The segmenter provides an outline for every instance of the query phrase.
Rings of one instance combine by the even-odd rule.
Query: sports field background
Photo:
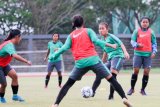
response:
[[[19,94],[24,97],[26,101],[22,103],[16,102],[11,101],[12,93],[10,85],[11,79],[7,77],[8,83],[8,84],[6,92],[6,97],[7,103],[5,104],[1,104],[0,102],[0,107],[50,107],[52,103],[55,99],[60,89],[59,88],[57,84],[57,76],[55,75],[52,76],[49,85],[48,89],[44,89],[44,76],[31,76],[33,75],[28,76],[20,75],[19,78],[20,87]],[[80,82],[78,82],[73,86],[64,99],[61,103],[59,107],[125,107],[122,103],[121,98],[115,92],[115,95],[114,100],[110,101],[107,100],[109,92],[109,83],[104,80],[102,82],[96,93],[95,97],[93,98],[86,99],[82,98],[81,93],[80,91],[82,87],[87,86],[91,86],[95,77],[94,74],[90,73],[86,75],[85,75]],[[134,104],[134,107],[159,107],[160,105],[160,83],[159,85],[160,78],[159,69],[153,69],[150,74],[149,83],[146,89],[148,96],[142,96],[139,92],[141,88],[142,73],[140,73],[135,89],[136,89],[134,94],[132,96],[128,96],[129,100]],[[125,70],[118,75],[118,80],[121,84],[125,91],[126,93],[130,87],[130,84],[131,70],[127,71]],[[63,78],[63,84],[65,83],[68,78],[68,74],[64,74],[66,75]]]

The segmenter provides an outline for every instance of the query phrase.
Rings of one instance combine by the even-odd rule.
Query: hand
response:
[[[117,48],[117,44],[111,44],[111,47],[115,49]]]
[[[128,52],[125,52],[124,54],[126,59],[129,60],[130,58],[130,54],[129,56]]]
[[[48,58],[46,57],[45,56],[44,61],[47,61]]]
[[[144,46],[143,44],[139,43],[138,42],[138,47],[141,48]]]
[[[57,48],[53,50],[55,51],[54,52],[58,51],[58,48]]]
[[[29,65],[32,65],[32,62],[31,61],[27,61],[28,66]]]
[[[153,53],[152,52],[151,58],[155,58],[155,54]]]

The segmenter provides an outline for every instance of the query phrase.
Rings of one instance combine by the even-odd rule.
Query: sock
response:
[[[110,85],[110,95],[108,95],[113,97],[114,91],[114,87],[113,89],[112,85]],[[112,73],[113,76],[116,80],[117,74],[113,73]]]
[[[137,79],[138,75],[136,74],[132,74],[131,81],[131,88],[134,89]]]
[[[6,93],[0,93],[0,97],[2,97],[3,98],[5,94]]]
[[[18,90],[19,86],[17,85],[18,86],[13,86],[12,84],[11,88],[12,86],[12,91],[15,96],[18,92]]]
[[[117,93],[121,96],[122,100],[123,98],[127,98],[124,92],[124,91],[121,86],[118,82],[114,77],[112,77],[108,80],[114,89],[116,92],[117,90]]]
[[[143,75],[142,82],[142,89],[143,91],[146,87],[148,82],[149,76]]]
[[[58,78],[59,86],[61,86],[62,80],[62,76],[59,76]]]
[[[96,77],[96,78],[93,84],[92,88],[94,95],[96,91],[96,90],[99,86],[101,82],[101,79],[100,79]]]
[[[45,81],[45,86],[49,86],[48,85],[50,79],[50,76],[48,75],[47,74]]]
[[[63,98],[67,93],[70,88],[72,87],[75,82],[75,80],[69,78],[68,80],[62,88],[59,93],[56,100],[55,104],[58,104],[59,106],[59,104]]]

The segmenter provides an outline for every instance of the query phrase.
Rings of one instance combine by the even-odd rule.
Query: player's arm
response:
[[[126,48],[120,39],[114,35],[111,35],[112,37],[122,49],[124,53],[126,59],[129,59],[130,57],[126,49]]]
[[[157,51],[157,42],[156,37],[154,32],[153,31],[151,32],[152,36],[151,38],[152,42],[151,40],[152,44],[152,56],[150,57],[154,58]]]
[[[105,52],[103,52],[102,58],[102,62],[105,63],[107,58],[107,53]]]
[[[5,50],[8,54],[17,60],[25,63],[29,65],[31,65],[31,62],[25,59],[16,53],[16,51],[13,44],[8,44],[7,46],[6,44]]]
[[[45,62],[48,58],[49,52],[50,54],[50,49],[47,49],[47,53],[44,59]]]
[[[52,57],[54,59],[58,58],[59,56],[67,50],[70,49],[71,45],[72,41],[71,43],[71,39],[70,35],[69,35],[66,40],[64,45],[57,51],[55,53]]]
[[[94,44],[102,48],[103,50],[105,46],[110,46],[108,47],[116,48],[116,44],[110,44],[103,41],[99,39],[98,38],[96,34],[93,30],[88,28],[87,30],[89,31],[87,31],[90,38]]]
[[[12,54],[12,57],[19,61],[23,62],[29,65],[31,65],[31,62],[29,61],[17,54]]]
[[[131,39],[131,43],[132,47],[136,48],[137,46],[138,48],[137,38],[138,30],[135,30],[132,35]]]

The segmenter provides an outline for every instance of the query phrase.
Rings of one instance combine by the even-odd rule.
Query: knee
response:
[[[61,72],[58,72],[58,76],[62,76]]]
[[[139,68],[134,68],[134,74],[137,75],[138,75],[139,71]]]
[[[149,75],[149,71],[151,70],[148,69],[144,69],[144,75],[148,76]]]
[[[7,87],[7,83],[3,83],[5,84],[1,84],[1,88],[5,89]]]
[[[19,80],[18,79],[18,76],[16,74],[12,76],[12,80],[15,81]]]

